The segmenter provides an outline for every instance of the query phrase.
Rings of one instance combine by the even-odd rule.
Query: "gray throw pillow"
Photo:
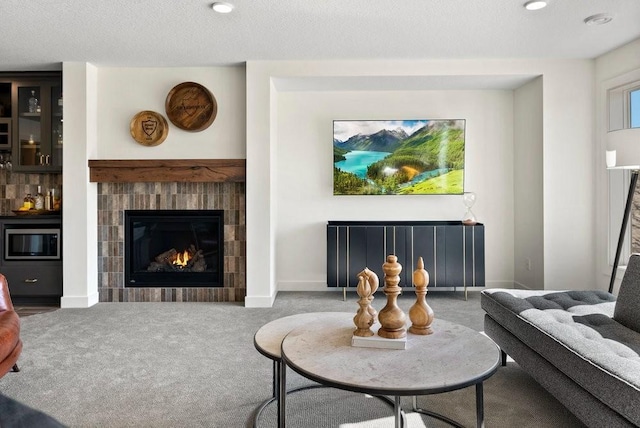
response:
[[[617,298],[614,314],[614,319],[621,324],[635,331],[640,332],[640,254],[632,254],[629,260],[620,288]]]

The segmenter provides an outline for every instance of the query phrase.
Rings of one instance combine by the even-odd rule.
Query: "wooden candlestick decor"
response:
[[[397,306],[397,298],[401,291],[401,289],[398,285],[400,281],[399,275],[403,267],[398,263],[396,255],[388,255],[386,261],[382,267],[385,275],[383,292],[387,297],[387,302],[384,308],[379,312],[378,317],[381,326],[378,332],[379,336],[389,339],[397,339],[406,337],[406,331],[405,327],[406,319],[406,314]]]
[[[419,256],[417,263],[417,268],[413,274],[413,282],[415,286],[415,291],[417,298],[415,304],[409,309],[409,316],[412,324],[408,332],[418,335],[427,335],[433,333],[431,326],[434,319],[434,313],[426,301],[427,288],[429,283],[429,274],[424,268],[423,258]]]
[[[370,306],[373,296],[378,287],[378,276],[374,273],[366,268],[358,274],[359,281],[357,288],[357,294],[361,297],[358,301],[359,309],[353,319],[354,323],[357,327],[353,334],[354,336],[365,337],[369,337],[374,335],[373,331],[370,328],[375,321],[376,311]]]

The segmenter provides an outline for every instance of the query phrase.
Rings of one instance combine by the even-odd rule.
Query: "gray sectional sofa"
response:
[[[503,362],[507,354],[584,423],[592,427],[619,427],[640,426],[640,254],[633,254],[630,259],[617,298],[605,291],[563,291],[492,289],[482,290],[481,304],[486,313],[484,323],[485,333],[499,345],[503,353]]]

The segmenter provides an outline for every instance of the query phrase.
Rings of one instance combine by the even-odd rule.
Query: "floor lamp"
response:
[[[640,171],[640,166],[638,163],[640,160],[640,128],[631,128],[608,132],[606,137],[607,143],[606,163],[608,169],[622,169],[631,170],[631,178],[624,211],[620,233],[618,240],[616,252],[609,287],[609,293],[613,292],[614,285],[618,266],[630,214],[633,203],[633,199]]]

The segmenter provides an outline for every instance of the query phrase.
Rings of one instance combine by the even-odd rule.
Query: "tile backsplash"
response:
[[[22,204],[25,196],[29,193],[33,196],[37,193],[38,185],[42,186],[42,190],[43,194],[50,189],[55,189],[60,195],[62,190],[62,174],[53,174],[49,173],[45,174],[11,172],[4,170],[0,170],[0,215],[6,215],[19,208]]]

